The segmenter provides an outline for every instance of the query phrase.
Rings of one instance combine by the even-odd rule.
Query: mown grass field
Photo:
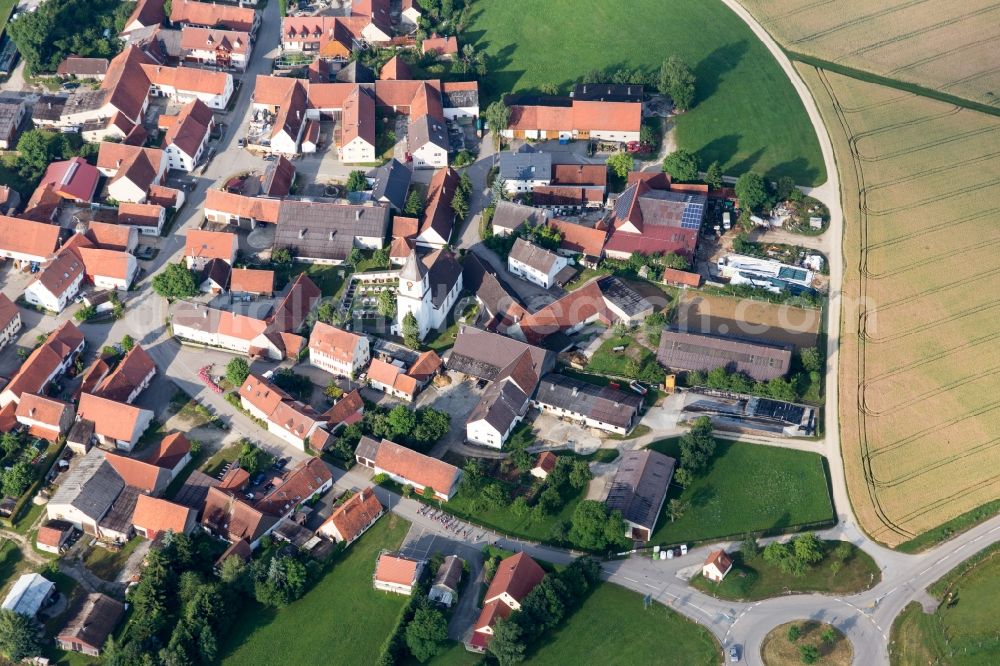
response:
[[[690,505],[683,516],[671,523],[664,509],[651,541],[655,544],[670,544],[702,541],[732,537],[738,538],[748,532],[765,532],[774,533],[794,531],[801,526],[829,523],[834,516],[823,459],[817,454],[760,445],[719,440],[710,469],[681,491],[676,485],[672,485],[667,501],[678,498]],[[679,459],[679,439],[656,441],[648,447]]]
[[[848,666],[852,665],[853,651],[850,641],[839,631],[835,629],[835,640],[831,642],[822,641],[822,633],[832,625],[809,620],[787,623],[777,626],[768,633],[761,647],[761,657],[767,666],[797,666],[803,663],[800,652],[800,645],[813,645],[818,649],[819,657],[818,663],[827,666]],[[795,642],[788,640],[788,631],[794,624],[802,632]]]
[[[528,655],[527,663],[537,666],[562,666],[566,664],[644,664],[707,665],[719,663],[720,647],[707,630],[654,601],[646,610],[641,595],[605,582],[596,589],[562,627],[554,631],[542,647]]]
[[[844,594],[853,594],[870,588],[881,579],[880,570],[872,558],[861,550],[852,546],[850,555],[843,561],[839,570],[835,573],[831,566],[837,559],[832,552],[839,542],[824,542],[826,550],[823,560],[819,561],[800,577],[791,577],[759,557],[750,562],[745,562],[740,551],[733,553],[733,568],[720,584],[699,576],[690,580],[693,586],[714,596],[725,599],[750,601],[771,598],[792,592],[814,592]]]
[[[244,610],[220,651],[223,664],[239,665],[308,664],[326,665],[331,663],[362,666],[374,663],[385,640],[396,625],[407,598],[374,590],[371,581],[378,553],[383,549],[397,550],[406,534],[410,524],[390,513],[381,519],[350,548],[306,595],[286,608],[275,611],[252,604]]]
[[[821,58],[833,62],[1000,108],[1000,70],[996,65],[997,27],[1000,23],[1000,6],[991,0],[964,0],[960,2],[914,2],[910,0],[884,0],[874,3],[863,0],[838,0],[834,12],[827,3],[799,0],[739,0],[787,50]]]
[[[1000,592],[1000,549],[994,546],[974,557],[975,564],[959,569],[929,591],[943,601],[934,614],[925,614],[918,603],[911,603],[896,619],[893,625],[890,643],[890,659],[894,666],[907,666],[911,664],[946,663],[956,666],[978,666],[996,663],[996,657],[1000,650],[1000,619],[995,612],[997,596]]]
[[[967,527],[990,513],[976,508],[996,500],[1000,480],[995,471],[1000,464],[1000,398],[1000,350],[996,322],[1000,273],[994,262],[1000,238],[995,231],[1000,192],[1000,118],[804,66],[801,73],[814,92],[837,152],[845,198],[845,257],[844,306],[840,372],[842,445],[852,505],[867,532],[893,547],[933,530],[933,537],[916,542],[921,548]],[[959,519],[943,529],[934,529],[971,511],[974,519]]]
[[[752,168],[774,179],[787,174],[803,185],[815,185],[827,180],[817,139],[799,98],[780,68],[746,25],[720,2],[697,0],[632,0],[627,6],[607,0],[487,0],[474,4],[472,20],[463,33],[466,41],[492,55],[491,70],[483,82],[483,105],[511,91],[534,91],[544,84],[556,84],[564,94],[590,70],[611,71],[624,67],[656,72],[667,57],[675,53],[689,62],[697,77],[696,108],[677,118],[677,139],[680,146],[697,152],[705,164],[718,159],[726,174],[737,175]],[[620,30],[625,20],[629,29]]]

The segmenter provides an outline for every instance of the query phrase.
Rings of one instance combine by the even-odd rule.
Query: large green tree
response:
[[[677,56],[670,56],[661,67],[659,81],[659,88],[661,92],[670,96],[674,103],[675,108],[680,111],[685,111],[691,108],[694,102],[695,94],[695,77],[690,67],[681,59]]]
[[[180,262],[175,264],[168,264],[162,272],[154,276],[152,283],[153,289],[159,295],[167,299],[188,298],[198,294],[198,289],[193,272]]]
[[[409,347],[415,349],[420,346],[419,328],[418,323],[412,312],[407,312],[402,321],[402,334],[404,339],[404,343]]]
[[[667,155],[663,162],[663,170],[669,174],[674,181],[687,182],[699,179],[699,162],[697,156],[692,152],[682,148]]]
[[[37,636],[38,631],[31,619],[12,610],[2,609],[0,613],[0,651],[14,662],[19,662],[24,659],[40,654],[41,648]]]
[[[750,171],[743,174],[738,178],[735,184],[735,192],[740,204],[741,208],[755,213],[760,211],[768,201],[769,197],[767,185],[762,176],[758,173]]]
[[[625,152],[618,152],[609,156],[606,161],[607,164],[613,173],[620,179],[625,179],[633,168],[634,162],[632,155]]]
[[[697,474],[708,466],[714,454],[716,446],[716,441],[712,435],[712,422],[706,415],[695,420],[690,430],[680,438],[680,462],[682,467],[693,474]]]
[[[250,373],[250,367],[248,362],[243,357],[234,357],[228,363],[226,367],[226,378],[230,384],[236,387],[242,386],[246,380]]]
[[[367,189],[367,180],[364,171],[360,170],[352,170],[349,175],[347,183],[347,189],[351,192],[361,191]]]
[[[448,627],[446,618],[438,609],[428,606],[422,606],[416,610],[405,631],[405,638],[408,649],[415,659],[422,663],[429,660],[441,652],[448,637]]]
[[[494,148],[495,151],[499,151],[502,144],[502,137],[501,132],[508,128],[510,121],[510,110],[503,102],[498,100],[490,104],[483,114],[487,127],[492,135]]]
[[[610,547],[623,546],[626,542],[625,534],[626,526],[619,511],[610,511],[603,502],[592,500],[583,500],[577,506],[573,513],[569,535],[570,541],[577,547],[585,550],[602,551]]]
[[[522,635],[522,631],[519,625],[511,619],[499,619],[494,627],[494,634],[487,646],[487,650],[497,661],[502,666],[510,666],[524,661],[526,648]]]
[[[382,316],[389,318],[395,318],[397,310],[397,302],[395,294],[390,289],[383,289],[379,294],[377,300],[377,309]]]

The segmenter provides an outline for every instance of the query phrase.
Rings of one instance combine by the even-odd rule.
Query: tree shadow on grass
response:
[[[701,60],[693,69],[696,80],[696,88],[695,105],[711,97],[718,89],[723,75],[735,69],[748,50],[748,43],[744,40],[723,45],[717,48]]]
[[[771,168],[764,174],[765,178],[771,181],[776,181],[782,177],[788,176],[794,179],[796,184],[809,186],[819,184],[821,178],[821,174],[819,169],[812,165],[804,158],[799,157],[778,164]]]
[[[704,507],[717,497],[717,491],[711,486],[703,486],[694,491],[690,500],[693,507]]]
[[[703,146],[697,152],[702,168],[706,168],[711,162],[716,161],[723,165],[727,164],[734,158],[738,151],[740,136],[735,134],[727,134],[714,139]]]

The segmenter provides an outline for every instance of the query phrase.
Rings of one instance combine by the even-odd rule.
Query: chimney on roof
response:
[[[299,230],[298,236],[300,239],[304,238],[307,229],[303,228]]]
[[[204,309],[202,315],[204,319],[207,319],[208,315],[207,309]]]
[[[356,220],[360,220],[362,213],[363,212],[359,209],[356,209],[355,214],[355,218]]]
[[[572,394],[574,397],[578,395],[578,388],[574,386],[572,389]]]

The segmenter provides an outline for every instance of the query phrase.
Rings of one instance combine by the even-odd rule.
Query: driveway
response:
[[[428,407],[443,411],[451,417],[450,429],[448,435],[437,442],[429,454],[440,458],[449,450],[458,450],[465,441],[465,425],[467,418],[482,396],[482,390],[478,389],[472,380],[460,381],[457,374],[449,373],[452,383],[441,388],[431,384],[417,397],[416,406],[421,408]]]

